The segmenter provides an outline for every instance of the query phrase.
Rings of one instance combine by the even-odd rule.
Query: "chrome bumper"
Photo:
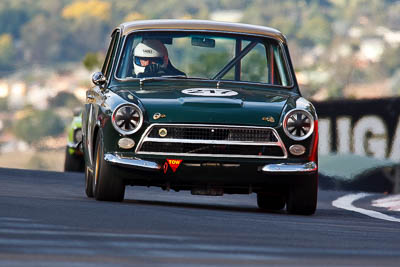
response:
[[[104,160],[109,163],[115,165],[119,165],[125,167],[137,169],[148,170],[155,170],[155,171],[159,170],[163,167],[157,163],[151,161],[147,161],[136,158],[119,157],[118,155],[110,154],[109,153],[104,155]]]
[[[293,174],[298,173],[298,174],[315,172],[319,169],[318,168],[317,164],[314,162],[308,162],[304,164],[293,164],[289,163],[273,164],[269,164],[262,167],[261,171],[264,173],[268,173],[272,174],[275,173],[275,174],[279,173],[283,174],[288,173],[288,174],[293,173]]]
[[[104,160],[109,163],[115,165],[119,165],[125,167],[137,169],[148,170],[152,170],[157,171],[162,169],[161,165],[155,162],[149,161],[131,157],[121,157],[118,155],[108,153],[104,155]],[[316,162],[307,162],[309,163],[301,164],[282,163],[280,164],[268,164],[262,167],[261,170],[264,173],[276,174],[295,173],[301,174],[302,173],[307,173],[316,172],[318,169]]]
[[[70,142],[68,142],[67,145],[68,148],[79,149],[79,147],[81,144],[81,142],[76,143]]]

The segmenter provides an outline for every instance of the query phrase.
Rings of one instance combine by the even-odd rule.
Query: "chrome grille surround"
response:
[[[135,153],[139,155],[154,155],[177,156],[216,157],[244,158],[287,159],[287,151],[279,135],[274,128],[268,127],[239,126],[225,125],[190,124],[164,124],[156,123],[151,125],[146,129],[139,142],[136,148]],[[267,147],[274,150],[279,150],[281,155],[277,155],[241,154],[209,153],[195,153],[200,149],[194,149],[193,152],[187,153],[171,152],[165,151],[161,152],[155,151],[142,151],[143,146],[152,143],[167,144],[186,145],[191,146],[202,145],[207,147],[224,146],[224,145],[235,149],[248,147],[250,150],[259,147]],[[219,133],[216,138],[211,134],[205,139],[199,139],[195,133],[190,139],[178,132],[194,128],[197,134],[206,131],[225,133],[225,137]],[[172,129],[176,129],[175,138],[170,138],[167,133],[167,137],[155,137],[154,130],[161,128]],[[264,137],[271,140],[261,141]],[[259,140],[248,140],[253,137]],[[242,135],[238,134],[236,133],[242,133]]]

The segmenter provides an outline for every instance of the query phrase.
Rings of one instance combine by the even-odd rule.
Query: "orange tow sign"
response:
[[[173,172],[175,172],[179,166],[181,164],[182,160],[174,159],[167,159],[167,161]]]

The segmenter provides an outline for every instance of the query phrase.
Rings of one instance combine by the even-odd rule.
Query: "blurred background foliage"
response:
[[[217,0],[189,1],[168,0],[162,1],[150,0],[146,1],[134,0],[59,0],[55,1],[41,0],[2,0],[0,4],[0,77],[36,64],[49,66],[62,64],[68,62],[83,62],[90,71],[102,64],[98,52],[103,53],[108,43],[110,31],[121,22],[142,19],[159,19],[166,18],[189,19],[213,19],[216,11],[232,11],[240,12],[240,16],[237,20],[241,22],[274,27],[282,31],[287,37],[291,48],[296,70],[320,71],[329,69],[329,79],[320,79],[324,81],[307,83],[305,90],[307,95],[312,95],[323,86],[329,93],[328,97],[342,94],[341,90],[353,79],[376,79],[374,70],[379,69],[382,76],[387,77],[394,76],[400,65],[399,48],[385,43],[384,52],[378,65],[371,69],[353,68],[358,63],[354,57],[342,56],[333,60],[339,67],[346,63],[351,68],[332,68],[332,57],[338,49],[345,51],[350,45],[353,50],[351,55],[355,55],[361,49],[360,45],[364,39],[378,37],[376,28],[380,26],[395,31],[400,31],[400,21],[398,17],[400,10],[400,1],[392,0],[284,0],[280,1],[266,0]],[[311,64],[303,63],[305,51],[315,57]],[[356,36],[356,32],[361,30],[363,35]],[[349,38],[351,30],[353,35]]]
[[[60,134],[64,131],[64,125],[61,119],[57,114],[50,110],[36,110],[32,108],[27,108],[20,112],[21,118],[14,124],[13,131],[15,136],[31,144],[36,141],[39,140],[45,136],[56,136]]]
[[[0,132],[7,132],[5,125],[11,126],[9,132],[30,144],[38,142],[45,136],[59,134],[72,115],[71,110],[82,105],[72,89],[90,87],[90,73],[98,69],[102,63],[112,29],[123,22],[146,19],[204,19],[233,21],[273,27],[283,32],[287,38],[298,80],[305,96],[315,100],[343,97],[374,97],[398,95],[400,78],[400,1],[396,0],[236,0],[211,0],[193,1],[171,0],[53,0],[0,0],[0,107],[2,112],[16,111],[25,115],[0,116]],[[215,55],[210,55],[205,60],[212,66],[217,64]],[[27,100],[21,101],[10,92],[21,92]],[[90,72],[80,76],[74,71],[81,67]],[[33,99],[41,99],[42,95],[49,99],[45,105]],[[9,89],[5,90],[1,80],[7,80]],[[0,145],[10,140],[6,134],[6,138],[0,139]],[[56,84],[60,89],[54,93],[49,93]],[[249,76],[255,75],[247,65],[243,68],[249,68]],[[207,70],[194,64],[192,68]]]

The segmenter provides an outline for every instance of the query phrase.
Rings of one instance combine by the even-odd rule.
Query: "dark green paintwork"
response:
[[[288,148],[291,144],[298,143],[286,137],[282,129],[281,125],[284,114],[295,107],[304,108],[315,114],[312,105],[297,94],[287,89],[279,89],[272,87],[248,86],[244,89],[240,84],[218,87],[222,89],[231,89],[239,94],[231,97],[205,97],[185,95],[182,90],[190,88],[214,88],[210,82],[190,82],[179,80],[170,80],[168,81],[153,81],[141,86],[137,83],[122,83],[118,86],[114,86],[104,92],[105,97],[100,106],[99,114],[104,114],[96,117],[106,117],[102,130],[105,132],[105,150],[109,152],[121,151],[117,145],[117,141],[122,135],[116,132],[111,123],[112,112],[119,104],[130,102],[139,105],[144,113],[144,123],[141,130],[130,136],[137,144],[145,129],[152,123],[187,123],[241,125],[264,127],[272,127],[276,129]],[[154,120],[153,115],[158,112],[165,114],[165,118]],[[272,116],[276,122],[272,123],[261,119],[267,116]],[[312,137],[301,142],[307,147],[310,145]]]
[[[138,105],[144,113],[144,122],[141,130],[129,136],[138,144],[145,129],[153,123],[190,123],[236,125],[243,125],[263,127],[272,127],[276,129],[287,149],[293,144],[301,143],[307,148],[307,152],[302,157],[294,157],[288,154],[287,162],[297,162],[307,160],[312,145],[313,135],[301,142],[294,141],[286,136],[282,129],[282,121],[285,114],[294,108],[300,108],[308,110],[316,118],[315,110],[311,103],[300,96],[295,90],[264,86],[234,83],[220,85],[220,89],[231,89],[239,94],[231,97],[205,97],[185,95],[182,90],[190,88],[216,88],[216,82],[204,81],[189,81],[178,79],[171,79],[162,81],[148,81],[140,86],[138,82],[127,82],[115,83],[107,89],[100,90],[97,86],[92,92],[97,96],[97,104],[94,105],[93,118],[97,118],[98,123],[93,126],[103,131],[105,152],[117,153],[123,153],[129,156],[135,156],[133,150],[129,151],[120,149],[117,144],[122,135],[115,130],[111,122],[111,116],[113,111],[118,105],[129,102]],[[140,155],[142,158],[163,160],[165,156]],[[164,114],[166,118],[154,120],[153,115],[158,112]],[[274,124],[261,119],[266,116],[272,116],[275,120]],[[262,162],[279,162],[283,160],[263,159]],[[241,162],[261,162],[256,159],[246,159]],[[207,160],[202,157],[198,160]],[[232,159],[223,159],[230,162]]]
[[[198,84],[194,87],[190,87],[178,84],[166,86],[154,84],[142,86],[142,89],[125,87],[119,88],[113,88],[116,93],[127,101],[134,102],[133,99],[137,99],[143,106],[150,123],[196,123],[264,126],[274,127],[278,125],[282,110],[290,96],[290,93],[277,93],[272,90],[248,89],[219,87],[222,89],[229,89],[238,93],[237,95],[228,97],[219,97],[195,96],[182,93],[182,90],[192,88],[210,88]],[[162,113],[167,117],[156,120],[152,119],[155,113]],[[262,121],[262,117],[274,117],[275,122]]]

